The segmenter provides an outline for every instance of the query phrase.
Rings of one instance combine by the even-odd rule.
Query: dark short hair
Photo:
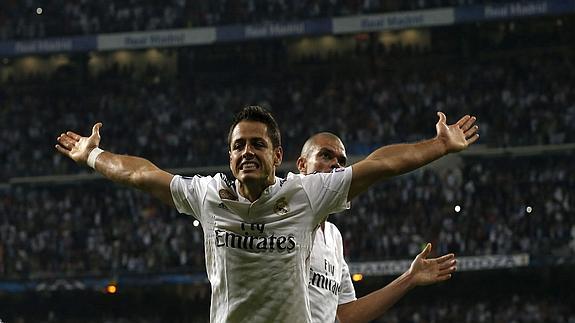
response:
[[[266,125],[267,129],[267,134],[271,141],[274,149],[281,146],[281,137],[278,124],[272,114],[267,110],[262,107],[258,106],[246,106],[235,115],[233,122],[229,129],[228,136],[228,146],[231,146],[231,141],[232,133],[236,125],[242,121],[251,121],[260,122]]]

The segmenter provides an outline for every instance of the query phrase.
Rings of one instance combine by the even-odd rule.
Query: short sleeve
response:
[[[329,173],[315,173],[302,177],[302,184],[312,207],[315,212],[321,214],[328,214],[340,212],[350,207],[347,199],[352,177],[352,167],[341,168],[336,169]]]
[[[341,291],[338,298],[338,303],[339,305],[348,303],[357,300],[356,296],[355,291],[347,263],[343,260],[341,284]]]
[[[170,188],[173,200],[177,210],[181,213],[191,215],[200,220],[201,214],[200,207],[208,188],[209,183],[212,179],[212,177],[205,177],[197,175],[193,177],[184,177],[176,174],[173,178],[170,184]]]

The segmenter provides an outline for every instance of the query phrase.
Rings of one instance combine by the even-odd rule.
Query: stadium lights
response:
[[[110,282],[105,288],[105,292],[108,294],[116,294],[118,290],[116,283],[117,282]]]
[[[352,279],[354,282],[358,282],[362,280],[363,280],[363,275],[360,273],[356,273],[352,275]]]

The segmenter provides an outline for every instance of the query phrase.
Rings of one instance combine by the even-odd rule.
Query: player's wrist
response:
[[[413,269],[412,267],[405,272],[401,275],[401,280],[404,285],[405,290],[410,290],[418,286],[418,282],[416,280],[416,273]]]
[[[440,156],[444,156],[450,153],[451,152],[450,150],[449,139],[444,137],[445,136],[437,135],[436,137],[431,140],[432,141],[431,143],[435,148],[437,152]]]
[[[86,161],[87,166],[91,167],[91,168],[95,169],[95,164],[97,157],[105,150],[103,150],[98,147],[95,148],[90,151],[90,152]]]

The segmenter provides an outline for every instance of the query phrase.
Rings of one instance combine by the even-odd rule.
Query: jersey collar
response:
[[[282,185],[284,180],[283,179],[276,176],[275,179],[274,184],[273,184],[269,186],[263,191],[261,196],[255,201],[254,202],[255,203],[261,200],[266,200],[277,193],[280,189]],[[238,180],[236,178],[235,183],[235,193],[238,197],[238,202],[246,203],[251,204],[252,202],[251,202],[246,198],[241,195],[239,191],[240,184]]]

